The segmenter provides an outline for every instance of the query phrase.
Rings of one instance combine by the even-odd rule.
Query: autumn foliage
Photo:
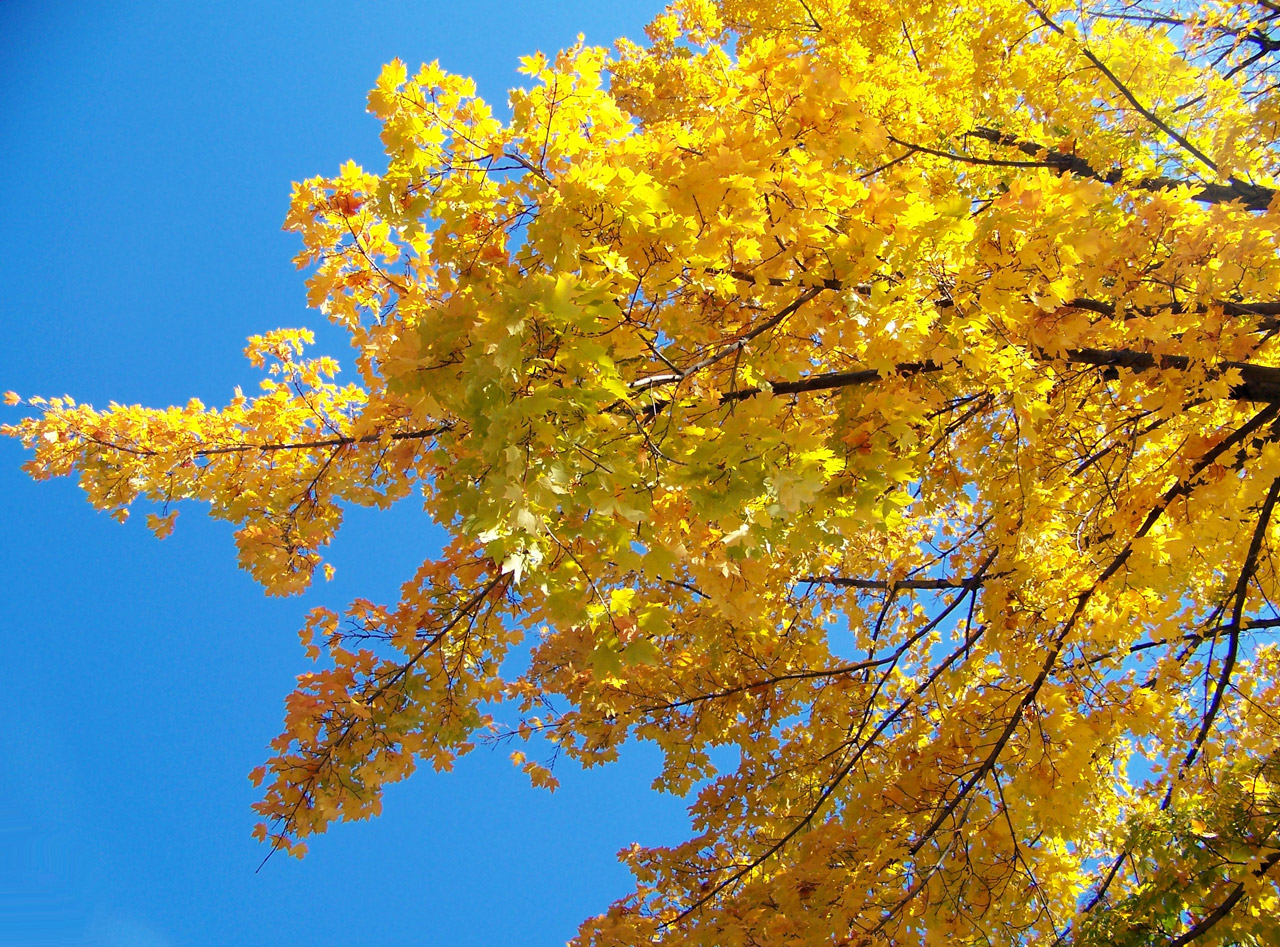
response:
[[[267,373],[254,395],[160,410],[28,399],[41,413],[4,429],[32,449],[34,477],[77,476],[94,505],[121,517],[140,502],[159,536],[173,528],[173,503],[193,499],[235,525],[240,561],[272,595],[305,589],[350,504],[382,507],[415,493],[452,539],[389,603],[313,611],[301,635],[315,669],[301,676],[261,782],[259,837],[290,851],[334,821],[376,814],[382,788],[425,762],[441,770],[479,741],[514,737],[589,764],[611,760],[635,737],[662,748],[661,790],[690,795],[695,835],[678,846],[624,851],[636,891],[581,928],[582,945],[1275,944],[1280,936],[1280,610],[1280,202],[1276,198],[1280,8],[1269,0],[1165,4],[1020,0],[679,0],[648,27],[648,41],[528,57],[504,121],[458,76],[390,63],[369,97],[389,158],[383,174],[354,166],[296,185],[286,226],[302,238],[312,304],[351,335],[355,380],[338,383],[333,359],[305,356],[306,330],[278,330],[250,340],[247,356]],[[535,784],[555,785],[551,772],[515,753]],[[531,654],[515,677],[502,664],[517,647]]]

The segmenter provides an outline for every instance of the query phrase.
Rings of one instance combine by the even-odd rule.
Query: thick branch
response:
[[[1169,943],[1169,947],[1182,947],[1198,939],[1210,930],[1226,916],[1245,895],[1245,886],[1243,882],[1237,882],[1228,895],[1217,907],[1189,929]],[[1266,857],[1252,873],[1257,877],[1261,878],[1280,862],[1280,851]]]
[[[956,579],[917,579],[883,580],[855,578],[836,576],[806,576],[796,580],[801,583],[818,585],[822,584],[848,588],[888,591],[899,590],[940,590],[964,588],[970,587],[974,582],[974,578]]]
[[[1000,161],[932,151],[903,143],[907,147],[970,163],[1012,166],[1024,165],[1050,167],[1059,171],[1113,185],[1122,184],[1141,190],[1158,191],[1187,186],[1194,189],[1193,200],[1213,204],[1241,201],[1249,211],[1266,210],[1276,193],[1274,189],[1234,179],[1227,184],[1206,184],[1195,181],[1160,176],[1125,182],[1125,173],[1121,168],[1103,172],[1096,169],[1080,156],[1063,152],[1038,143],[1002,133],[996,129],[980,127],[968,132],[971,136],[999,145],[1013,148],[1036,160],[1032,162]]]
[[[1259,327],[1271,329],[1275,325],[1268,317],[1280,316],[1280,302],[1261,302],[1213,301],[1212,306],[1221,308],[1222,312],[1227,315],[1240,317],[1265,317]],[[1188,306],[1179,302],[1172,302],[1159,308],[1145,307],[1136,307],[1125,310],[1126,314],[1132,314],[1149,317],[1161,312],[1174,314],[1203,313],[1208,311],[1209,306],[1197,305]],[[1076,297],[1064,303],[1065,307],[1086,310],[1102,315],[1116,316],[1117,308],[1114,303],[1083,297]]]
[[[773,394],[782,395],[835,389],[875,383],[896,375],[901,377],[945,371],[945,365],[930,361],[897,364],[890,375],[875,369],[817,374],[792,382],[776,382],[769,387]],[[1124,368],[1137,372],[1153,369],[1185,370],[1195,364],[1190,357],[1177,355],[1160,356],[1129,350],[1080,349],[1067,351],[1060,359],[1042,353],[1041,360],[1113,368]],[[1245,362],[1221,362],[1208,368],[1209,377],[1216,377],[1230,370],[1239,371],[1241,380],[1230,388],[1230,396],[1238,400],[1265,403],[1280,403],[1280,367],[1263,366]],[[743,400],[761,393],[765,389],[753,387],[725,393],[721,397],[722,402]]]
[[[1068,351],[1065,356],[1066,362],[1128,369],[1137,372],[1147,371],[1153,368],[1172,370],[1186,370],[1194,364],[1190,357],[1178,355],[1157,355],[1129,350],[1078,349]],[[1230,388],[1231,397],[1239,400],[1268,403],[1280,403],[1280,368],[1244,362],[1224,361],[1208,367],[1209,377],[1218,377],[1231,370],[1239,371],[1241,381]]]

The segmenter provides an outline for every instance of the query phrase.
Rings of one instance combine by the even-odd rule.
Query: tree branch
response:
[[[714,885],[673,919],[662,924],[659,928],[667,928],[681,921],[708,903],[723,891],[733,886],[783,848],[813,821],[831,796],[884,731],[899,717],[962,655],[967,657],[969,650],[985,632],[986,626],[982,626],[949,655],[888,714],[823,788],[814,802],[794,826],[765,850],[724,880]],[[969,594],[973,594],[997,554],[993,552],[987,556],[968,586],[936,616],[915,632],[890,655],[890,670],[908,649],[945,620]]]
[[[1194,941],[1206,933],[1224,918],[1244,896],[1245,887],[1243,882],[1237,882],[1229,894],[1217,907],[1189,929],[1169,943],[1168,947],[1181,947]],[[1253,870],[1255,877],[1261,878],[1280,861],[1280,852],[1275,852],[1263,860],[1257,869]]]
[[[1217,172],[1217,166],[1212,160],[1186,138],[1168,125],[1152,111],[1143,105],[1120,79],[1084,44],[1080,43],[1080,52],[1100,71],[1131,105],[1137,111],[1153,125],[1186,150],[1212,171]],[[1064,30],[1043,12],[1039,8],[1033,0],[1024,0],[1027,4],[1046,25],[1060,35],[1065,35]]]
[[[210,456],[230,453],[259,451],[264,453],[287,450],[301,450],[362,444],[375,443],[384,438],[394,441],[425,439],[452,430],[455,425],[447,422],[433,428],[386,434],[370,434],[358,438],[350,437],[341,437],[305,442],[246,444],[201,449],[193,452],[193,456]]]
[[[1185,370],[1195,364],[1190,357],[1178,355],[1157,355],[1129,350],[1076,349],[1067,351],[1064,360],[1071,363],[1121,368],[1139,372],[1155,369]],[[1208,367],[1209,377],[1218,377],[1231,370],[1239,370],[1241,381],[1230,388],[1231,397],[1239,400],[1266,403],[1280,403],[1280,368],[1241,362],[1225,361]]]
[[[1184,186],[1194,188],[1193,200],[1212,204],[1241,201],[1248,210],[1255,211],[1266,210],[1276,193],[1275,189],[1234,179],[1228,184],[1206,184],[1196,181],[1166,177],[1154,177],[1125,182],[1123,169],[1113,169],[1104,173],[1096,169],[1080,156],[1063,152],[1038,143],[1002,133],[995,128],[978,127],[967,134],[997,145],[1013,148],[1037,160],[1025,165],[1050,167],[1075,176],[1096,180],[1109,185],[1124,184],[1141,190],[1158,191]],[[907,147],[970,163],[1016,166],[1023,163],[973,158],[963,155],[932,151],[900,142]]]
[[[822,584],[850,588],[873,590],[939,590],[967,588],[974,582],[974,578],[958,579],[918,579],[884,580],[853,578],[837,576],[803,576],[796,581],[807,584]],[[979,579],[977,584],[982,585],[984,580]]]
[[[1239,634],[1249,584],[1257,567],[1257,562],[1277,500],[1280,496],[1280,477],[1272,482],[1263,504],[1233,592],[1234,604],[1231,622],[1229,628],[1227,652],[1211,699],[1200,728],[1179,769],[1179,775],[1194,761],[1214,723],[1236,662],[1239,644]],[[1171,782],[1166,799],[1171,797],[1175,786]]]

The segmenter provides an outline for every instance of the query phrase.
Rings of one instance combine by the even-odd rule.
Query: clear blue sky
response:
[[[339,576],[302,599],[267,600],[235,564],[229,529],[185,506],[173,537],[157,543],[138,518],[123,527],[92,511],[70,482],[32,484],[18,470],[24,454],[9,441],[0,444],[0,660],[4,669],[0,734],[0,945],[425,945],[558,944],[630,884],[614,853],[629,842],[675,842],[687,826],[682,802],[648,792],[657,757],[645,746],[619,766],[583,773],[561,764],[562,789],[553,796],[530,789],[500,752],[476,751],[447,776],[425,773],[389,791],[382,819],[337,827],[314,841],[304,863],[278,856],[255,876],[263,851],[249,836],[255,794],[246,777],[280,727],[283,698],[305,663],[294,633],[310,605],[340,606],[358,594],[386,602],[416,563],[438,547],[438,532],[412,504],[351,518],[331,552]],[[397,56],[412,64],[438,58],[447,69],[475,76],[482,94],[501,107],[519,55],[568,46],[580,30],[594,43],[639,33],[657,2],[327,2],[133,0],[125,3],[0,0],[0,176],[4,223],[0,267],[0,390],[160,405],[197,397],[214,404],[257,381],[240,354],[246,335],[281,326],[322,327],[289,260],[299,246],[280,230],[292,180],[334,171],[346,158],[381,168],[376,125],[363,106],[381,64]],[[343,358],[341,339],[322,330],[320,348]]]

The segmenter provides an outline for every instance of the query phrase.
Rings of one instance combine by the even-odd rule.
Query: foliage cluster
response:
[[[159,536],[173,528],[173,502],[193,498],[235,525],[241,563],[274,595],[305,589],[350,503],[383,507],[416,492],[453,539],[387,604],[313,612],[301,635],[316,668],[300,677],[262,782],[260,837],[294,852],[333,821],[376,814],[382,788],[425,761],[442,770],[481,739],[539,736],[584,765],[610,761],[634,737],[663,750],[658,789],[693,796],[694,836],[678,846],[624,851],[636,891],[581,928],[581,945],[1276,943],[1280,854],[1276,506],[1280,491],[1280,285],[1275,4],[1269,0],[1209,0],[1203,5],[1052,0],[678,0],[648,27],[648,41],[528,57],[505,122],[458,76],[388,64],[370,97],[389,159],[383,174],[354,166],[296,185],[286,226],[302,237],[312,303],[351,335],[356,380],[339,384],[333,359],[304,357],[305,330],[278,330],[250,340],[248,358],[268,371],[256,395],[159,410],[31,399],[42,413],[4,429],[32,448],[34,476],[77,475],[92,503],[121,517],[141,499]],[[525,671],[505,676],[502,664],[515,647],[530,649]],[[514,754],[535,784],[555,785],[546,767]]]

